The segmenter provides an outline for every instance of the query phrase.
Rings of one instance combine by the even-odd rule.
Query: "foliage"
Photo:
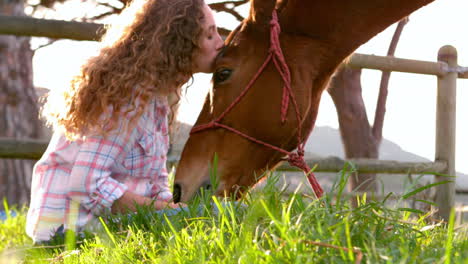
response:
[[[81,240],[75,245],[48,247],[33,246],[24,233],[25,211],[20,209],[17,217],[10,217],[0,225],[0,256],[8,260],[13,258],[29,263],[144,263],[325,263],[357,263],[362,252],[362,262],[371,263],[463,263],[468,257],[468,231],[466,226],[455,227],[453,217],[449,223],[432,222],[427,214],[412,210],[393,209],[385,206],[385,202],[367,201],[365,196],[359,198],[358,208],[352,208],[349,201],[342,197],[349,173],[345,166],[340,179],[329,194],[320,200],[314,200],[300,193],[284,194],[285,188],[277,188],[278,174],[270,176],[263,190],[248,193],[239,202],[232,202],[227,199],[220,200],[206,191],[192,201],[187,209],[175,214],[171,210],[166,213],[152,213],[146,208],[141,208],[136,214],[115,216],[103,219],[101,229]]]

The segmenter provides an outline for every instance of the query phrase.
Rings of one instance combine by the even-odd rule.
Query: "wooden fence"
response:
[[[436,202],[439,206],[439,214],[443,219],[448,219],[450,212],[454,205],[455,183],[454,178],[448,178],[439,174],[455,175],[455,137],[456,107],[456,84],[457,78],[468,78],[468,68],[458,66],[456,49],[451,46],[444,46],[439,50],[437,62],[411,60],[392,57],[358,54],[353,55],[345,62],[351,67],[372,69],[386,71],[395,71],[419,74],[436,75],[438,80],[437,93],[436,136],[436,150],[434,162],[402,162],[366,159],[348,160],[354,163],[359,172],[397,174],[417,173],[422,174],[434,174],[437,182],[453,179],[450,183],[438,185],[436,192]],[[100,24],[37,19],[24,17],[18,17],[0,16],[0,34],[4,34],[24,36],[38,36],[54,38],[61,38],[79,40],[97,40],[104,31],[104,26]],[[45,150],[48,143],[35,140],[0,138],[0,158],[10,158],[39,159]],[[307,160],[311,167],[317,165],[316,172],[336,172],[342,169],[346,161],[336,158],[317,160]],[[279,170],[295,170],[287,165],[283,165]]]

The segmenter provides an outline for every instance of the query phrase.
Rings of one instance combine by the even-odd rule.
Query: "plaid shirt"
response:
[[[172,195],[169,189],[166,165],[166,159],[169,143],[167,117],[169,109],[166,99],[157,99],[150,103],[146,111],[136,123],[135,128],[124,134],[124,119],[117,129],[104,138],[100,136],[90,136],[83,140],[70,142],[60,133],[54,134],[44,155],[34,166],[31,189],[31,200],[27,218],[26,232],[35,242],[49,240],[61,225],[66,229],[81,230],[85,225],[98,216],[109,212],[114,201],[122,196],[124,192],[128,190],[140,195],[160,200],[168,201],[172,199]]]

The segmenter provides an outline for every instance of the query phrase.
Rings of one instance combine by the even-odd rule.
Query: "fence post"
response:
[[[435,161],[447,161],[447,168],[443,173],[450,176],[455,176],[455,151],[456,129],[456,92],[457,72],[449,72],[444,75],[438,77],[437,98],[436,121],[436,136]],[[454,206],[455,182],[455,178],[449,178],[442,176],[436,176],[434,181],[438,182],[448,180],[454,181],[452,182],[436,186],[436,196],[435,200],[439,207],[438,216],[448,221],[451,210]],[[457,50],[452,46],[448,45],[440,48],[438,54],[438,61],[447,63],[449,67],[453,69],[458,66],[457,61]]]

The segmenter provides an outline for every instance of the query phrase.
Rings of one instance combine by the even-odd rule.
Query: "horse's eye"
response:
[[[225,81],[231,76],[232,70],[224,68],[217,70],[214,75],[214,82],[216,83],[220,83]]]

